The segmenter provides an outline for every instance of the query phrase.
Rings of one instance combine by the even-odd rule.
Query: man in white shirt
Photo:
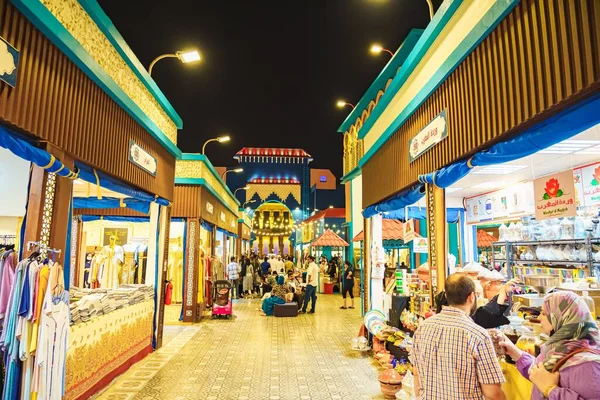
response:
[[[285,264],[282,260],[281,256],[279,254],[277,257],[277,273],[280,275],[285,275]]]
[[[227,276],[230,281],[232,285],[232,290],[231,288],[232,295],[232,299],[237,298],[238,287],[241,269],[240,265],[236,261],[235,257],[231,257],[230,262],[227,266],[226,269]]]
[[[277,268],[277,262],[275,256],[276,255],[271,255],[268,261],[271,267],[270,270],[271,275],[273,271],[278,273]]]
[[[306,313],[307,307],[310,298],[312,301],[312,305],[311,310],[307,313],[314,313],[316,309],[316,301],[317,299],[316,292],[318,285],[319,272],[319,268],[314,261],[314,257],[311,255],[308,256],[309,265],[307,271],[306,279],[307,281],[303,307],[300,313]]]

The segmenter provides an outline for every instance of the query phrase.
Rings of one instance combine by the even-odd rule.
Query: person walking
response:
[[[349,261],[344,261],[344,268],[343,291],[343,299],[344,303],[341,309],[347,309],[347,305],[346,300],[347,294],[349,294],[351,299],[351,304],[350,309],[354,309],[354,296],[353,292],[354,282],[354,269],[352,265]]]
[[[243,276],[243,297],[249,296],[247,297],[252,297],[253,292],[254,288],[254,267],[247,258],[246,272]]]
[[[300,313],[306,313],[309,300],[311,300],[312,307],[309,313],[314,313],[316,309],[316,302],[317,298],[316,293],[318,285],[319,272],[319,268],[314,261],[314,257],[311,255],[308,256],[309,265],[307,270],[307,274],[306,279],[307,281],[303,307]]]
[[[264,261],[261,265],[262,278],[265,279],[269,274],[270,265],[269,260],[267,256],[265,256]]]
[[[544,399],[559,400],[600,399],[600,332],[585,301],[575,293],[567,291],[560,291],[547,295],[544,299],[540,318],[542,331],[550,337],[540,348],[540,354],[537,358],[519,349],[505,336],[500,344],[511,358],[516,361],[517,368],[521,374],[532,382],[534,386],[531,396],[531,400],[540,400]]]
[[[235,257],[232,256],[230,259],[231,262],[226,267],[227,278],[231,283],[232,300],[237,298],[238,285],[241,269],[240,265],[236,261]]]
[[[501,385],[505,380],[495,352],[494,345],[488,332],[473,321],[470,316],[477,309],[477,298],[475,285],[469,277],[455,274],[448,277],[445,283],[446,296],[449,306],[443,307],[442,312],[425,320],[415,332],[412,353],[413,362],[414,386],[417,398],[423,400],[483,400],[505,400]]]
[[[290,270],[291,271],[293,272],[294,268],[294,264],[291,256],[287,256],[285,263],[285,271],[287,274]]]

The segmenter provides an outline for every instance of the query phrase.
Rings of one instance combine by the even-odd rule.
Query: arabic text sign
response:
[[[20,56],[19,51],[4,39],[0,36],[0,80],[12,87],[16,86],[19,62]]]
[[[573,171],[574,175],[574,180],[577,196],[578,206],[587,207],[600,205],[600,163],[597,163],[579,168]]]
[[[419,238],[415,238],[413,241],[413,252],[416,253],[428,253],[428,238],[424,238],[423,237]]]
[[[130,140],[129,160],[133,163],[152,175],[156,177],[157,167],[157,162],[156,158],[143,149],[132,140]]]
[[[412,162],[419,157],[429,149],[447,137],[446,110],[444,110],[439,114],[421,131],[409,141],[409,160]]]
[[[404,223],[403,226],[403,231],[404,229],[403,236],[403,240],[405,244],[410,242],[414,239],[415,235],[414,228],[414,219],[410,219]]]
[[[545,176],[534,180],[534,188],[535,210],[536,219],[541,220],[562,217],[575,216],[577,207],[576,205],[573,169],[557,173]]]

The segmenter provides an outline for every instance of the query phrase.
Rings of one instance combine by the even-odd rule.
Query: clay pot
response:
[[[402,379],[405,377],[390,366],[386,369],[380,373],[378,378],[380,382],[381,389],[383,394],[386,399],[395,399],[396,394],[402,387]]]

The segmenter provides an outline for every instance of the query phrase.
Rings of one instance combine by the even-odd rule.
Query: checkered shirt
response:
[[[420,385],[420,391],[418,399],[435,400],[483,400],[481,385],[503,383],[505,380],[495,352],[493,343],[487,331],[474,323],[472,319],[463,311],[454,307],[444,307],[442,312],[425,320],[415,333],[414,342],[411,358],[418,372]]]

